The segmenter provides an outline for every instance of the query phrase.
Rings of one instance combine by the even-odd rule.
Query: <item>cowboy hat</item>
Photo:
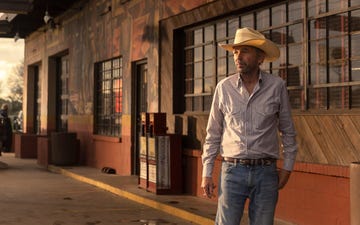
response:
[[[233,51],[233,48],[237,46],[245,46],[243,45],[255,47],[262,50],[265,54],[265,61],[271,62],[276,60],[280,57],[280,53],[279,49],[275,43],[265,38],[265,36],[259,32],[251,28],[245,27],[246,28],[241,28],[237,29],[235,36],[234,43],[232,44],[220,44],[218,45],[228,51]]]

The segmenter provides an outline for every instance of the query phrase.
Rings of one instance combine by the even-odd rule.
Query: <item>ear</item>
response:
[[[264,62],[265,56],[266,55],[262,54],[258,56],[258,65],[260,65]]]

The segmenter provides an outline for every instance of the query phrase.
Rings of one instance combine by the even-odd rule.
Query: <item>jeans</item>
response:
[[[218,195],[218,205],[215,225],[239,225],[242,217],[246,199],[249,198],[249,217],[250,225],[273,225],[275,210],[278,198],[278,174],[276,168],[276,162],[266,166],[247,166],[225,161],[222,164],[222,168],[220,176]]]

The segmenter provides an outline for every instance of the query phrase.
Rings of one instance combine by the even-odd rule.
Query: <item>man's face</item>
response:
[[[248,74],[257,71],[260,65],[264,60],[265,55],[262,51],[250,46],[235,46],[233,50],[233,52],[234,62],[237,69],[241,74]]]

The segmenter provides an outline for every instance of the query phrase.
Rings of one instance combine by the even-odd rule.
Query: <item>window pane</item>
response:
[[[212,59],[214,56],[213,45],[206,45],[205,48],[205,60],[208,59]]]
[[[225,75],[226,73],[226,58],[222,58],[224,59],[218,59],[217,70],[218,77],[220,75]]]
[[[198,48],[195,48],[195,52],[194,61],[199,61],[203,59],[203,55],[202,50],[204,48],[200,47],[196,47]]]
[[[348,65],[344,62],[339,62],[341,63],[330,64],[330,68],[329,70],[330,74],[329,78],[329,82],[341,83],[342,82],[348,82],[349,78],[348,73]]]
[[[194,58],[194,49],[188,49],[190,50],[186,50],[185,53],[185,59],[186,57],[185,62],[188,63],[193,62]]]
[[[312,109],[327,109],[327,105],[326,101],[327,97],[327,92],[326,88],[323,88],[319,89],[309,89],[309,108]]]
[[[186,110],[189,111],[193,111],[193,97],[187,97],[185,98]]]
[[[256,23],[257,27],[256,28],[257,30],[261,30],[269,27],[270,26],[269,9],[264,9],[257,12],[256,13]]]
[[[360,10],[354,10],[356,11],[351,11],[351,18],[349,22],[350,24],[350,31],[359,31],[360,29]]]
[[[331,87],[333,88],[329,88],[329,109],[348,109],[349,107],[349,87]]]
[[[286,6],[287,5],[283,4],[272,8],[271,14],[272,18],[272,26],[278,26],[283,24],[286,23]]]
[[[202,93],[203,91],[203,79],[198,79],[194,80],[194,93]]]
[[[303,63],[303,46],[301,45],[290,45],[289,48],[288,53],[289,51],[288,65],[302,65]]]
[[[351,94],[351,107],[354,108],[360,108],[360,86],[352,86],[351,89],[352,93]]]
[[[228,64],[228,73],[226,74],[232,74],[236,72],[236,68],[234,63],[233,56],[231,53],[229,57],[228,58],[228,62],[227,60]]]
[[[194,77],[197,78],[198,78],[203,76],[203,72],[202,67],[203,69],[203,63],[201,62],[197,62],[199,63],[195,63]]]
[[[186,37],[185,42],[185,46],[190,46],[194,44],[194,31],[190,30],[192,31],[186,31],[185,33]]]
[[[292,109],[302,109],[303,102],[302,101],[302,95],[303,91],[301,90],[290,90],[289,93],[289,99],[291,106]]]
[[[204,80],[205,83],[204,92],[209,93],[211,93],[214,88],[214,86],[213,82],[214,78],[212,77],[210,78],[208,78]]]
[[[351,56],[352,58],[358,56],[360,56],[360,35],[358,34],[354,35],[352,35],[351,38]]]
[[[202,29],[198,29],[194,31],[194,44],[198,44],[203,42],[203,36]]]
[[[213,41],[214,39],[214,26],[209,26],[205,27],[205,42]]]
[[[279,28],[281,29],[276,29],[272,30],[271,35],[271,40],[275,43],[279,45],[285,45],[286,43],[287,37],[286,28]]]
[[[350,3],[351,1],[351,6],[355,6],[360,5],[360,0],[351,0]]]
[[[226,36],[226,23],[224,22],[220,22],[222,23],[217,23],[216,26],[216,40],[224,39]]]
[[[338,15],[331,16],[327,18],[328,22],[329,34],[330,37],[343,34],[343,33],[348,31],[348,18],[347,14],[336,14]]]
[[[288,39],[288,43],[302,43],[304,41],[303,38],[303,24],[296,24],[289,26],[288,31],[289,29]]]
[[[327,71],[325,66],[322,66],[318,64],[317,64],[310,66],[310,84],[320,84],[327,83],[326,71]]]
[[[330,61],[346,59],[348,58],[348,41],[347,37],[343,36],[344,37],[329,39],[329,53]]]
[[[200,96],[192,98],[194,99],[194,105],[193,105],[194,107],[194,111],[202,111],[203,109],[202,104],[203,106],[202,97],[203,96]]]
[[[310,21],[310,28],[309,26],[310,34],[310,39],[313,40],[322,38],[326,38],[326,18],[318,18],[320,19]]]
[[[186,94],[190,94],[194,93],[193,84],[193,80],[189,80],[185,81],[185,92]]]
[[[301,0],[294,0],[289,2],[288,11],[289,11],[288,15],[290,23],[292,21],[294,21],[303,18],[303,1]]]
[[[300,72],[300,68],[298,67],[289,67],[287,70],[287,85],[290,86],[299,86],[304,84],[301,81]]]
[[[347,5],[348,0],[328,0],[328,5],[329,11],[339,10],[340,9],[347,8],[348,5]]]
[[[205,66],[204,71],[205,69],[204,76],[213,76],[214,74],[214,67],[212,59],[211,61],[207,61],[205,62]]]
[[[351,64],[352,69],[351,70],[351,81],[360,81],[360,61],[352,61]]]
[[[229,36],[230,36],[234,37],[236,32],[237,28],[239,28],[239,19],[237,18],[235,18],[228,21],[228,32]]]
[[[322,41],[314,41],[310,43],[310,53],[311,51],[310,58],[310,62],[312,63],[316,63],[314,62],[320,63],[323,65],[325,64],[327,60],[326,50],[326,41],[324,40]]]
[[[193,64],[188,64],[190,65],[186,65],[185,70],[185,78],[188,79],[193,78]]]
[[[254,16],[253,14],[249,14],[247,15],[241,16],[241,27],[247,27],[254,28]]]
[[[326,0],[309,0],[308,3],[308,14],[310,17],[318,15],[322,13],[326,12]]]

